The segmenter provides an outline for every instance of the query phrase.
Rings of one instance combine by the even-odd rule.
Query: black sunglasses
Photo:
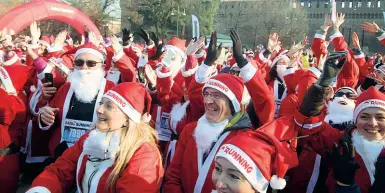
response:
[[[98,62],[91,60],[85,60],[87,61],[80,59],[78,59],[74,61],[74,64],[79,67],[83,66],[84,64],[84,63],[89,67],[94,67],[97,65],[95,64],[102,63],[104,62]]]
[[[350,92],[345,92],[347,93],[343,92],[339,92],[335,93],[334,97],[342,97],[344,95],[348,98],[350,99],[355,98],[356,95],[354,93]]]

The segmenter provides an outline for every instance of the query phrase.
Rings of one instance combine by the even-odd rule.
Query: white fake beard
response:
[[[101,84],[104,77],[104,72],[102,69],[92,70],[80,70],[74,69],[72,73],[68,76],[67,81],[71,83],[71,86],[74,90],[75,95],[77,99],[81,102],[86,103],[91,103],[97,94],[100,89]]]
[[[287,66],[285,65],[277,65],[276,69],[278,77],[283,81],[284,81],[284,77],[283,79],[286,69],[287,71]]]
[[[372,184],[374,182],[375,164],[380,153],[385,146],[385,141],[381,140],[382,141],[371,141],[367,140],[364,136],[360,134],[358,130],[355,130],[352,135],[352,141],[356,151],[362,158],[368,170],[371,180]]]
[[[119,145],[120,142],[121,130],[114,131],[106,133],[101,132],[97,129],[93,129],[89,134],[89,135],[85,141],[83,147],[83,153],[87,154],[87,155],[101,159],[109,158],[110,159],[115,160],[117,154],[119,150],[120,144]]]
[[[223,121],[218,123],[214,123],[210,122],[207,120],[205,115],[204,115],[198,120],[196,128],[194,132],[194,136],[197,146],[197,148],[202,150],[204,152],[208,151],[210,148],[213,142],[216,142],[219,136],[225,128],[229,121],[227,119]]]
[[[327,122],[331,121],[335,124],[338,124],[351,121],[353,120],[353,114],[355,106],[355,102],[349,99],[345,99],[342,97],[335,97],[332,102],[331,100],[327,108],[327,115],[325,118],[325,122]],[[337,102],[339,102],[343,101],[347,103],[347,105],[342,105]]]

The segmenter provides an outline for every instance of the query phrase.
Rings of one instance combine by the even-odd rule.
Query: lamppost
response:
[[[176,37],[179,37],[179,17],[180,15],[185,16],[186,16],[185,9],[184,9],[183,13],[180,12],[180,8],[178,4],[177,9],[177,11],[176,15],[172,9],[171,16],[176,16],[177,18],[177,28]]]

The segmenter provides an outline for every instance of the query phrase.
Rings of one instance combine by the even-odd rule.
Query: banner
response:
[[[192,15],[192,37],[196,37],[199,38],[200,36],[200,31],[199,22],[198,18],[194,15]]]

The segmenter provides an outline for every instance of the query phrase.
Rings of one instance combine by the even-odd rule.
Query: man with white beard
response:
[[[163,192],[182,193],[211,193],[215,188],[210,176],[214,170],[215,162],[214,157],[220,146],[234,137],[239,135],[252,128],[251,122],[245,111],[242,101],[246,89],[248,90],[256,108],[261,110],[264,105],[263,113],[259,111],[257,115],[265,114],[269,114],[273,115],[275,104],[266,104],[271,92],[261,92],[269,89],[257,68],[252,65],[242,54],[242,46],[236,30],[231,29],[231,36],[233,43],[233,47],[234,57],[240,69],[240,77],[225,73],[220,74],[212,77],[212,72],[216,69],[214,64],[218,57],[220,52],[220,47],[217,51],[217,34],[215,31],[212,35],[206,59],[198,68],[194,78],[189,85],[189,94],[190,104],[196,103],[200,103],[204,109],[204,115],[197,121],[186,125],[179,137],[174,157],[169,166],[166,172]],[[266,118],[261,116],[262,121]]]
[[[335,93],[333,98],[329,103],[327,107],[327,116],[325,117],[325,121],[327,122],[335,128],[339,130],[343,130],[347,128],[349,125],[353,124],[353,113],[355,106],[355,100],[357,97],[357,92],[353,89],[349,87],[340,87]]]
[[[74,68],[72,73],[67,78],[68,82],[59,89],[55,96],[50,102],[48,106],[41,108],[39,116],[39,127],[43,130],[51,130],[52,134],[49,140],[49,149],[52,157],[59,144],[61,150],[66,149],[67,146],[71,146],[85,133],[90,129],[92,123],[97,120],[96,110],[100,100],[104,93],[114,86],[114,83],[107,81],[104,77],[104,56],[93,43],[87,43],[78,49],[75,54]]]

